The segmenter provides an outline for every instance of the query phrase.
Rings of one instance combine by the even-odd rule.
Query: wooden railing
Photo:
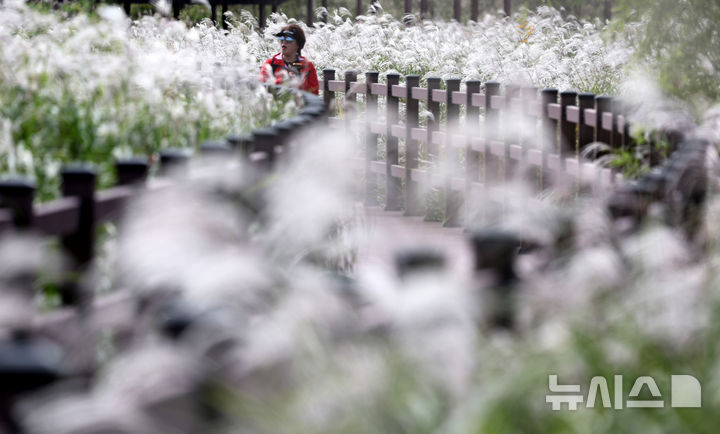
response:
[[[496,186],[528,173],[537,192],[553,187],[550,180],[560,178],[578,187],[577,194],[608,196],[607,208],[614,217],[632,217],[639,221],[653,203],[665,202],[668,222],[675,225],[685,224],[707,189],[707,177],[703,164],[707,141],[685,140],[678,134],[667,152],[673,153],[669,160],[633,182],[624,182],[621,174],[580,157],[580,153],[593,142],[603,142],[615,149],[634,146],[620,101],[611,97],[551,89],[520,88],[492,82],[467,81],[462,92],[460,79],[427,78],[424,88],[418,76],[408,75],[400,85],[400,75],[388,73],[383,84],[377,72],[364,73],[365,81],[358,81],[357,73],[347,70],[343,80],[336,80],[336,71],[329,69],[323,72],[323,99],[302,92],[305,103],[300,115],[268,128],[258,128],[249,135],[227,137],[225,141],[203,143],[201,155],[234,155],[264,170],[271,170],[288,142],[301,129],[312,126],[324,127],[327,110],[342,96],[345,117],[331,116],[329,126],[354,129],[360,134],[365,156],[353,162],[365,178],[364,203],[370,206],[379,205],[378,186],[385,187],[383,208],[410,216],[423,215],[422,193],[429,185],[444,191],[444,225],[454,227],[469,223],[468,218],[479,218],[462,211],[482,206],[476,202]],[[117,186],[96,192],[96,171],[85,165],[66,167],[61,172],[63,197],[48,203],[34,204],[34,183],[19,179],[0,181],[0,233],[15,230],[58,238],[75,271],[82,272],[93,258],[96,228],[105,222],[118,220],[127,202],[143,188],[156,189],[170,185],[163,176],[169,168],[187,165],[192,153],[186,149],[164,149],[159,156],[159,178],[146,183],[150,167],[147,157],[116,161]],[[69,281],[59,289],[62,305],[77,306],[85,302],[76,281]],[[515,123],[519,115],[532,129],[524,136]],[[447,170],[438,170],[433,163],[421,168],[420,155],[434,163],[443,162]],[[378,159],[378,144],[385,143],[385,159]],[[420,120],[420,104],[433,116]],[[359,96],[363,94],[364,112],[359,114]],[[356,117],[348,114],[354,106]],[[379,108],[385,107],[381,118]]]
[[[248,134],[230,136],[223,141],[210,141],[202,144],[199,155],[193,158],[191,149],[167,149],[160,152],[158,176],[148,180],[151,167],[148,157],[118,160],[115,165],[117,186],[96,192],[96,170],[86,165],[66,167],[61,171],[63,197],[48,203],[34,204],[34,183],[23,179],[0,181],[0,238],[12,232],[49,238],[57,238],[62,251],[69,260],[57,285],[61,306],[46,313],[30,308],[25,324],[2,324],[2,337],[0,341],[0,378],[4,379],[0,393],[0,432],[20,432],[13,408],[20,396],[63,380],[74,379],[86,384],[94,377],[97,367],[96,346],[100,330],[111,330],[118,349],[132,336],[133,326],[143,311],[143,300],[133,292],[120,290],[96,297],[92,288],[84,288],[82,281],[95,254],[95,236],[99,225],[105,222],[114,222],[121,218],[128,202],[144,192],[165,189],[177,184],[174,177],[166,176],[170,170],[179,171],[191,180],[208,174],[190,170],[190,162],[207,157],[224,156],[232,167],[232,159],[242,160],[250,176],[264,177],[279,158],[286,157],[298,134],[324,120],[325,107],[321,99],[312,94],[292,90],[302,101],[302,107],[298,116],[279,122],[271,127],[258,128]],[[29,306],[34,303],[33,282],[23,277],[26,287],[2,289],[23,290]],[[269,86],[273,92],[285,92],[284,88]],[[1,276],[6,279],[18,276]]]
[[[151,165],[147,157],[120,159],[115,163],[117,183],[114,187],[96,192],[96,170],[88,165],[67,166],[61,170],[62,198],[46,203],[36,204],[34,200],[35,187],[33,182],[25,179],[13,179],[0,181],[0,211],[0,233],[13,229],[45,236],[59,237],[64,251],[73,261],[73,267],[80,271],[93,259],[96,228],[102,223],[116,221],[122,213],[127,202],[139,193],[139,184],[150,189],[163,188],[170,184],[163,178],[169,170],[181,166],[187,166],[193,153],[190,149],[171,148],[160,151],[158,165],[159,178],[147,183]],[[292,90],[302,97],[303,106],[298,115],[279,123],[272,128],[258,128],[249,134],[230,136],[224,141],[210,141],[200,145],[201,156],[222,154],[244,160],[259,168],[270,169],[274,163],[277,155],[287,143],[290,134],[312,125],[323,118],[325,108],[322,101],[316,95]],[[72,284],[61,291],[62,303],[68,305],[79,303],[77,289]],[[276,86],[268,86],[275,92],[288,91]]]
[[[422,214],[418,192],[421,184],[430,184],[445,189],[445,225],[456,226],[462,223],[461,203],[463,195],[470,209],[473,205],[471,201],[493,185],[502,184],[524,173],[537,173],[537,181],[532,184],[539,191],[550,186],[550,175],[561,175],[592,187],[590,193],[598,195],[606,193],[622,181],[622,175],[612,169],[601,167],[580,156],[590,143],[603,142],[615,150],[633,146],[621,101],[607,96],[550,89],[523,88],[492,82],[467,81],[461,92],[461,79],[428,78],[422,87],[418,75],[405,76],[403,85],[398,74],[388,74],[381,84],[377,72],[366,72],[364,81],[357,81],[358,74],[353,71],[344,72],[344,80],[336,80],[336,71],[328,68],[323,75],[324,100],[331,108],[336,95],[342,95],[346,114],[356,103],[359,95],[364,95],[365,113],[350,122],[365,133],[367,154],[364,163],[367,204],[377,204],[376,184],[378,175],[385,178],[385,209],[390,210],[403,209],[408,216]],[[419,152],[428,160],[444,162],[443,167],[451,172],[443,174],[429,167],[420,167]],[[386,159],[378,161],[377,144],[380,137],[384,138]],[[421,125],[419,103],[424,104],[432,115]],[[332,118],[332,122],[346,127],[348,119]],[[384,102],[385,113],[378,113],[378,97]],[[405,152],[401,159],[399,140],[403,140]],[[444,112],[445,123],[439,122]],[[464,168],[458,164],[464,160]]]
[[[612,193],[606,204],[612,218],[639,222],[653,203],[664,203],[667,223],[684,228],[690,239],[697,233],[699,211],[708,189],[707,172],[704,162],[708,143],[702,140],[682,140],[666,163],[632,183],[622,183],[619,175],[578,158],[578,152],[597,139],[615,147],[632,146],[620,104],[610,97],[505,86],[492,82],[467,81],[462,92],[460,79],[429,78],[423,88],[417,75],[404,77],[404,85],[397,74],[388,74],[382,84],[378,72],[367,72],[363,83],[352,70],[345,73],[343,80],[336,80],[335,70],[325,70],[323,99],[303,93],[305,104],[300,115],[268,128],[255,129],[251,135],[230,137],[222,141],[204,143],[201,155],[235,155],[263,170],[272,169],[277,158],[293,158],[287,152],[287,144],[301,146],[297,129],[326,127],[327,107],[334,107],[334,100],[344,99],[344,117],[331,117],[330,126],[358,128],[367,154],[358,164],[366,177],[365,203],[376,206],[378,177],[386,184],[386,210],[403,209],[408,216],[423,213],[418,194],[421,183],[433,183],[446,190],[446,226],[462,224],[461,201],[468,193],[485,191],[493,181],[500,183],[527,169],[538,173],[537,189],[548,188],[542,172],[562,172],[574,178],[590,173],[595,187],[587,194]],[[0,429],[16,433],[12,406],[23,393],[36,390],[61,379],[80,378],[90,385],[96,368],[95,347],[98,330],[112,330],[119,351],[139,318],[155,315],[136,294],[121,290],[94,300],[84,299],[74,280],[60,288],[64,307],[48,313],[35,313],[27,328],[4,329],[0,376],[8,381],[0,392]],[[118,220],[126,203],[143,189],[163,189],[174,182],[162,175],[168,168],[181,167],[190,161],[189,150],[165,150],[160,157],[160,178],[146,183],[150,166],[146,158],[117,161],[117,187],[95,192],[95,171],[87,166],[66,167],[62,172],[62,198],[46,204],[33,204],[33,183],[22,180],[0,182],[0,231],[15,230],[59,237],[75,271],[82,272],[93,256],[95,230],[101,222]],[[470,235],[476,271],[493,275],[498,285],[493,290],[504,298],[518,282],[512,266],[523,243],[522,234],[487,229]],[[397,258],[398,274],[412,272],[412,268],[441,265],[445,260],[436,253],[418,250]],[[457,171],[449,175],[418,166],[418,156],[423,153],[450,161]],[[533,124],[541,146],[537,148],[510,123],[518,113]],[[513,328],[514,315],[511,304],[489,315],[490,327]],[[181,312],[158,326],[169,337],[177,336],[179,327],[192,327],[192,321]],[[57,345],[74,356],[75,366],[56,372],[52,355]],[[354,117],[347,113],[352,106],[359,110],[358,95],[364,95],[365,114]],[[377,160],[379,140],[384,137],[387,159]],[[420,122],[420,104],[425,105],[434,118]],[[376,117],[383,105],[385,120]],[[399,164],[403,147],[405,164]],[[187,393],[173,388],[171,394]],[[457,163],[464,158],[464,168]]]
[[[418,75],[405,76],[403,85],[399,74],[387,74],[384,83],[379,83],[380,73],[368,71],[360,82],[356,71],[346,71],[342,80],[337,80],[335,69],[325,69],[323,73],[323,98],[330,111],[330,126],[353,130],[362,137],[365,155],[356,161],[365,178],[364,204],[372,206],[382,205],[388,211],[402,210],[406,216],[423,215],[422,194],[430,186],[444,190],[444,226],[489,224],[484,208],[492,200],[505,202],[510,191],[503,186],[508,182],[522,177],[539,192],[552,187],[555,181],[571,185],[577,195],[590,195],[603,199],[612,219],[629,220],[629,229],[640,225],[653,204],[662,204],[665,223],[683,229],[689,239],[695,239],[700,225],[701,210],[708,190],[706,159],[709,140],[686,135],[684,131],[659,131],[648,141],[646,150],[650,170],[633,180],[625,180],[617,170],[598,165],[592,158],[599,156],[597,143],[607,144],[611,152],[619,150],[633,151],[635,144],[622,100],[605,95],[501,85],[497,82],[466,81],[461,92],[461,79],[428,78],[422,87]],[[432,115],[420,121],[420,103]],[[384,204],[378,202],[378,185],[384,185]],[[420,154],[435,163],[420,168]],[[384,158],[379,160],[378,146],[384,142]],[[366,109],[361,114],[358,102],[360,94]],[[332,113],[335,106],[343,110]],[[384,104],[384,114],[378,111]]]

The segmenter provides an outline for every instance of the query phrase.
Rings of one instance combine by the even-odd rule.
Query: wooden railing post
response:
[[[550,183],[548,168],[548,154],[553,154],[557,152],[558,141],[557,136],[557,121],[550,118],[548,111],[548,105],[557,103],[558,89],[543,89],[540,93],[540,137],[542,141],[541,146],[542,151],[541,180],[540,189],[546,188]]]
[[[428,0],[421,0],[420,5],[421,14],[421,18],[424,20],[430,18],[428,6]]]
[[[115,164],[116,176],[116,185],[130,185],[142,183],[146,181],[149,171],[149,164],[146,158],[140,157],[135,158],[130,158],[118,159]]]
[[[548,167],[547,158],[549,153],[554,154],[558,152],[557,121],[550,118],[548,113],[549,105],[557,103],[558,95],[558,90],[553,88],[546,88],[541,91],[541,120],[542,160],[541,170],[542,176],[542,181],[541,188],[546,188],[549,184],[549,180],[546,176],[548,173]]]
[[[377,96],[372,93],[372,84],[377,83],[379,78],[379,73],[373,71],[365,73],[366,81],[366,107],[365,148],[366,153],[365,164],[365,178],[366,184],[365,193],[365,204],[368,206],[374,206],[378,205],[378,180],[377,176],[371,169],[372,162],[377,160],[378,156],[378,135],[371,132],[371,123],[377,121],[378,115],[378,107]]]
[[[356,16],[359,16],[364,14],[362,2],[362,0],[357,0],[356,5],[356,12],[357,10]]]
[[[471,2],[470,21],[477,22],[479,15],[479,9],[478,4],[479,0],[471,0]]]
[[[582,152],[586,146],[594,141],[594,129],[586,124],[585,109],[593,109],[595,105],[595,95],[591,93],[580,93],[578,96],[579,109],[580,111],[579,115],[578,138],[578,151]]]
[[[230,146],[239,156],[242,160],[246,161],[249,156],[251,149],[253,138],[252,133],[244,133],[240,134],[232,134],[227,137],[227,141]]]
[[[222,30],[223,29],[227,29],[227,23],[225,19],[225,16],[228,11],[228,1],[226,0],[221,0],[221,20],[220,18]],[[272,11],[273,13],[277,12],[277,8],[274,2],[273,4]]]
[[[223,158],[230,157],[233,151],[232,147],[224,140],[210,140],[203,142],[200,146],[200,153],[203,157],[218,158]],[[281,121],[275,126],[281,125],[288,136],[292,130],[292,128],[287,121]]]
[[[275,164],[276,155],[275,152],[275,148],[279,143],[279,133],[277,129],[273,127],[267,127],[265,128],[259,128],[253,131],[253,144],[254,148],[253,151],[265,153],[266,157],[265,163],[261,166],[264,170],[268,171],[272,170]]]
[[[513,329],[515,325],[516,314],[515,285],[517,278],[514,267],[520,242],[515,234],[497,230],[488,229],[472,234],[471,243],[474,254],[474,268],[476,273],[481,274],[486,278],[488,274],[494,279],[489,288],[487,306],[487,316],[488,326],[494,328]]]
[[[604,19],[608,21],[611,20],[612,16],[612,1],[610,0],[605,0],[604,3]]]
[[[323,69],[323,100],[325,104],[326,109],[329,110],[331,104],[334,97],[334,93],[329,90],[329,82],[335,80],[336,76],[336,72],[335,69]]]
[[[351,127],[352,114],[357,112],[357,92],[350,92],[351,83],[357,82],[357,72],[353,70],[345,71],[344,78],[345,85],[344,106],[344,111],[343,116],[345,117],[348,131]]]
[[[417,141],[412,138],[412,129],[419,127],[419,101],[412,98],[412,88],[420,85],[420,75],[408,75],[406,78],[406,94],[405,99],[406,103],[405,138],[405,210],[404,215],[409,216],[417,216],[422,215],[420,199],[420,188],[417,182],[412,180],[412,170],[418,167],[419,145]]]
[[[623,109],[623,101],[619,98],[614,98],[612,102],[611,109],[613,114],[612,121],[612,132],[611,130],[613,145],[613,149],[625,149],[624,137],[623,133],[623,129],[618,127],[618,121],[619,117],[622,113]]]
[[[441,88],[441,78],[437,77],[430,77],[427,79],[428,97],[428,111],[432,114],[432,118],[427,118],[427,131],[428,135],[427,140],[427,149],[428,159],[438,158],[439,154],[439,147],[433,140],[432,136],[434,131],[438,131],[440,124],[440,118],[441,112],[440,107],[440,103],[433,101],[432,96],[434,90]]]
[[[622,114],[624,118],[623,120],[622,131],[623,143],[624,149],[632,149],[636,145],[634,137],[631,135],[630,128],[631,126],[628,120],[628,108],[624,102],[621,106]]]
[[[399,98],[392,96],[392,86],[399,84],[399,74],[393,73],[386,76],[387,89],[386,98],[386,119],[387,123],[386,136],[386,199],[385,210],[390,211],[402,210],[402,185],[400,179],[392,176],[392,166],[399,164],[399,149],[397,137],[392,135],[392,129],[393,125],[397,124],[399,116]]]
[[[168,148],[160,151],[160,163],[159,174],[162,176],[167,176],[171,174],[174,174],[182,176],[187,175],[190,166],[189,164],[192,151],[187,148]]]
[[[502,169],[500,159],[491,152],[491,142],[499,139],[499,110],[492,108],[492,97],[500,94],[500,82],[491,81],[485,83],[485,103],[484,107],[485,115],[485,119],[484,123],[486,144],[484,176],[483,183],[486,187],[490,183],[497,182],[500,178],[500,174]]]
[[[400,252],[395,255],[395,264],[397,273],[401,279],[415,272],[419,271],[424,273],[430,271],[441,272],[445,267],[447,262],[444,254],[433,249],[421,248],[411,248]]]
[[[26,179],[14,179],[12,180],[5,180],[0,182],[0,206],[9,209],[12,213],[13,223],[16,228],[26,229],[32,226],[34,217],[33,202],[36,188],[34,182]]]
[[[264,29],[265,28],[266,20],[266,13],[265,4],[259,4],[258,7],[258,22],[260,29]]]
[[[558,149],[557,124],[557,120],[549,118],[548,107],[551,104],[556,104],[558,100],[558,90],[553,88],[546,88],[541,91],[541,123],[543,143],[543,151],[556,153]]]
[[[73,233],[61,237],[61,244],[72,261],[72,270],[76,273],[82,273],[94,256],[95,231],[95,195],[96,171],[92,168],[85,166],[64,167],[61,172],[62,184],[62,196],[67,197],[76,197],[79,202],[79,209],[77,225]],[[80,286],[79,276],[73,274],[62,284],[60,292],[61,302],[65,305],[83,305],[86,300]]]
[[[351,90],[352,83],[357,82],[357,72],[353,70],[349,70],[344,73],[344,91],[343,115],[347,137],[356,137],[356,131],[354,126],[359,119],[358,114],[358,107],[357,102],[358,98],[356,90]],[[357,196],[364,195],[365,191],[362,185],[357,185]]]
[[[61,172],[62,184],[62,196],[67,197],[77,197],[80,202],[79,222],[76,232],[63,238],[62,244],[76,261],[79,264],[85,264],[91,260],[93,255],[94,235],[94,201],[95,193],[96,171],[92,168],[84,166],[73,166],[63,168]]]
[[[272,125],[273,129],[277,132],[277,138],[276,143],[274,149],[275,151],[280,150],[280,152],[276,152],[276,158],[280,158],[286,155],[285,152],[289,146],[290,141],[293,130],[293,126],[286,120],[282,120]]]
[[[412,12],[412,0],[405,0],[404,3],[404,14],[411,14]]]
[[[602,95],[596,97],[595,101],[596,111],[596,141],[611,145],[612,145],[612,138],[611,133],[603,128],[602,123],[603,113],[607,112],[611,112],[612,100],[611,96]]]
[[[446,126],[446,137],[444,157],[446,161],[444,167],[447,172],[445,175],[445,219],[443,223],[443,227],[457,227],[461,225],[461,215],[462,199],[461,194],[453,189],[452,183],[452,179],[456,174],[459,167],[458,149],[452,141],[459,127],[459,106],[452,102],[452,93],[459,91],[461,80],[458,78],[451,78],[446,80],[446,113],[447,117]]]
[[[504,0],[504,12],[506,16],[510,16],[511,14],[511,0]]]
[[[533,169],[529,169],[527,155],[530,148],[536,148],[538,144],[537,141],[537,117],[531,113],[526,113],[522,120],[524,124],[521,141],[523,156],[520,165],[520,171],[530,186],[538,186],[538,171]],[[538,87],[523,87],[521,91],[521,96],[524,107],[531,107],[536,103],[538,96]]]
[[[209,0],[211,15],[211,20],[215,26],[213,27],[217,27],[218,22],[217,21],[217,4],[215,0]],[[260,6],[264,9],[264,5]]]
[[[454,18],[457,22],[461,22],[461,0],[454,0],[453,9],[453,14]]]
[[[307,0],[307,19],[306,24],[309,28],[313,26],[314,12],[314,0]]]
[[[323,0],[321,1],[321,5],[325,10],[325,11],[321,16],[320,18],[323,23],[327,23],[328,11],[328,0]]]
[[[173,17],[175,20],[179,19],[179,15],[180,11],[184,6],[184,1],[182,0],[173,0],[172,3],[172,11]]]
[[[479,133],[479,122],[480,108],[472,104],[473,100],[473,95],[480,93],[481,82],[477,80],[470,80],[466,82],[466,114],[465,125],[467,137],[466,148],[466,176],[465,191],[464,195],[465,199],[465,221],[466,225],[470,222],[475,211],[473,208],[476,204],[472,192],[472,184],[479,181],[480,171],[480,153],[472,148],[471,138]]]
[[[577,128],[576,124],[569,121],[567,117],[567,109],[568,107],[577,105],[577,93],[573,91],[563,91],[560,95],[561,114],[560,129],[560,144],[559,151],[561,162],[564,166],[566,157],[570,156],[577,157],[577,149],[576,145],[577,141]]]
[[[593,127],[587,125],[587,118],[585,112],[588,109],[594,109],[595,105],[595,94],[585,92],[578,95],[579,116],[578,133],[578,155],[582,155],[589,144],[593,143],[595,139]],[[595,178],[592,182],[592,192],[594,196],[599,193],[600,183],[600,172],[597,170]],[[593,160],[596,158],[597,152],[595,151],[590,155],[586,155],[586,158]]]
[[[517,124],[517,118],[520,114],[513,105],[513,100],[519,97],[520,91],[520,87],[516,85],[507,85],[505,88],[505,103],[503,125],[504,157],[503,183],[517,176],[519,169],[519,162],[511,157],[510,152],[511,145],[518,145],[520,142],[521,130]]]
[[[254,147],[254,133],[243,133],[241,134],[234,134],[227,137],[228,142],[235,152],[242,164],[242,169],[241,178],[244,183],[250,184],[254,183],[257,174],[252,170],[250,168],[252,164],[250,156]]]

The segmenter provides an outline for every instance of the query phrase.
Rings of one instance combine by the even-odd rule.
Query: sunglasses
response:
[[[279,41],[283,41],[292,42],[296,40],[293,37],[289,36],[282,36],[282,35],[277,37]]]

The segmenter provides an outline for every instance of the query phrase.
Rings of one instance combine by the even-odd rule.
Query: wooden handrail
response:
[[[0,232],[15,229],[34,232],[41,235],[60,237],[62,246],[72,262],[72,266],[80,272],[93,257],[94,236],[97,225],[105,222],[116,221],[121,217],[127,203],[143,190],[165,188],[174,184],[168,177],[146,185],[150,165],[147,159],[119,160],[116,165],[118,185],[106,190],[95,192],[95,170],[88,166],[79,166],[63,169],[63,197],[46,203],[33,205],[35,189],[33,182],[18,180],[0,181],[0,207],[0,226]],[[259,168],[269,168],[277,152],[281,152],[290,138],[286,133],[281,134],[281,126],[255,129],[249,137],[232,136],[222,142],[200,147],[204,154],[215,154],[223,149],[229,151]],[[288,126],[307,126],[324,119],[325,107],[320,97],[304,92],[272,85],[267,85],[272,92],[294,92],[303,99],[303,105],[299,115],[285,121]],[[161,174],[167,172],[166,168],[186,164],[190,156],[189,150],[171,150],[161,152]],[[270,136],[274,142],[265,141]]]
[[[402,83],[398,75],[389,74],[384,83],[379,82],[376,72],[373,80],[365,82],[370,116],[338,119],[329,125],[361,128],[365,133],[366,203],[377,203],[372,196],[377,182],[375,177],[384,173],[387,193],[386,209],[402,209],[411,215],[415,213],[414,191],[419,190],[413,183],[435,179],[417,166],[418,158],[415,154],[414,143],[418,142],[425,160],[455,159],[454,152],[460,152],[463,160],[470,163],[463,169],[453,162],[443,165],[451,179],[465,179],[466,201],[471,200],[471,192],[508,179],[520,172],[535,169],[538,173],[538,189],[548,188],[550,180],[545,174],[556,172],[582,183],[589,183],[593,194],[610,194],[624,179],[617,170],[595,166],[579,158],[579,154],[590,144],[597,141],[604,142],[614,149],[633,147],[628,121],[618,101],[608,96],[549,89],[506,87],[505,92],[499,83],[487,82],[483,92],[479,84],[468,82],[466,89],[459,89],[459,80],[447,80],[444,87],[440,79],[428,78],[425,87],[410,81],[410,75]],[[325,101],[332,101],[337,93],[345,93],[346,98],[362,85],[353,74],[352,81],[327,80],[323,93]],[[457,124],[459,106],[467,112],[463,129],[440,127],[441,106],[448,114],[448,124]],[[414,106],[419,103],[425,104],[433,116],[415,125],[416,116]],[[383,162],[377,161],[377,143],[383,135],[386,140],[387,159]],[[377,121],[375,114],[378,97],[386,100],[384,121]],[[518,134],[522,122],[530,122],[533,130],[529,136]],[[398,139],[405,143],[405,164],[399,164]],[[446,180],[446,194],[454,190],[454,181]],[[405,106],[405,120],[401,123],[398,115]],[[452,204],[446,207],[448,212],[459,207]],[[404,190],[397,184],[404,181]],[[459,214],[450,217],[459,220]]]

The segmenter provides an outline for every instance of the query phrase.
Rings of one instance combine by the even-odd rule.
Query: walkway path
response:
[[[471,272],[472,264],[472,254],[467,235],[462,228],[445,228],[438,222],[425,222],[422,217],[404,217],[401,211],[385,211],[379,207],[362,207],[367,231],[367,238],[365,243],[359,247],[358,266],[376,265],[393,266],[395,254],[407,249],[420,247],[432,249],[444,253],[449,268],[455,273],[467,275]]]

